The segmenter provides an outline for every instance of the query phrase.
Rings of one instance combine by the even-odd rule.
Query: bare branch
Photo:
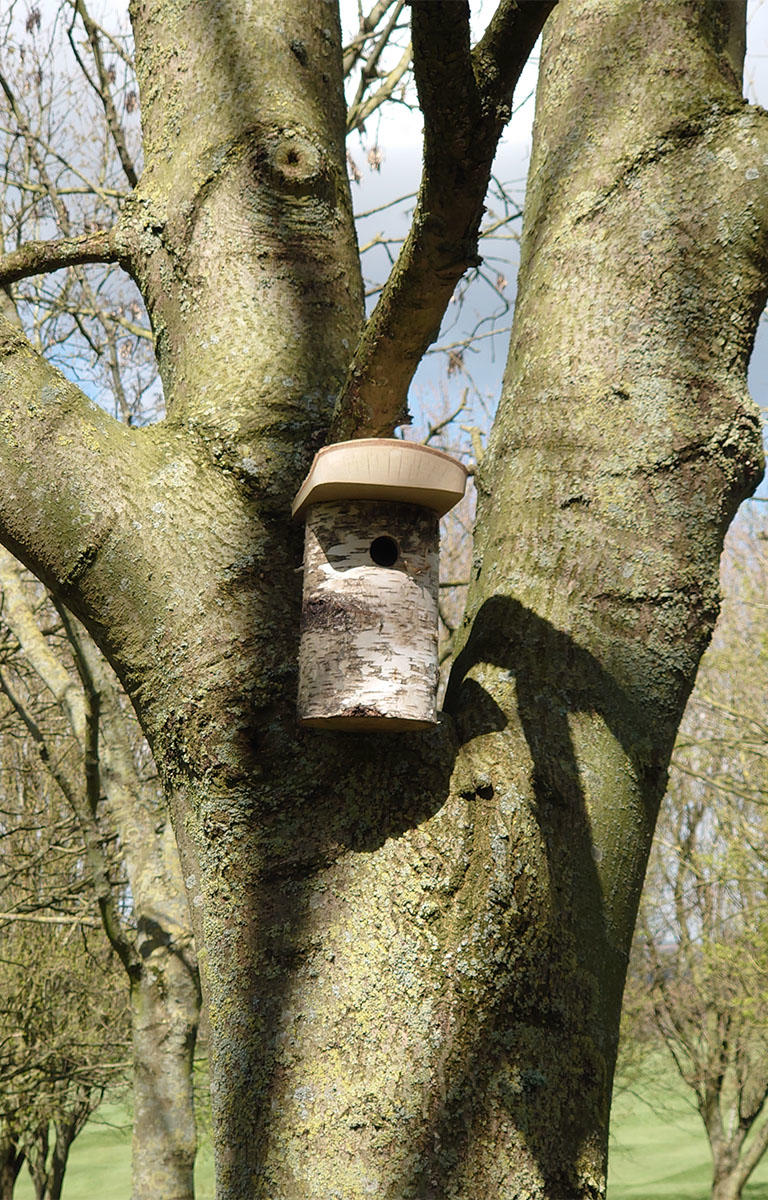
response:
[[[90,787],[85,795],[74,785],[60,765],[53,759],[45,736],[25,703],[0,669],[0,690],[6,697],[29,733],[36,747],[41,763],[58,786],[78,820],[86,848],[86,856],[92,876],[93,886],[105,931],[109,940],[129,974],[134,975],[140,965],[135,947],[123,928],[103,852],[101,835],[96,821]]]
[[[412,47],[409,42],[396,66],[386,76],[378,89],[366,98],[355,100],[349,108],[347,119],[347,133],[361,128],[372,113],[392,97],[395,89],[407,72],[411,62],[412,52]]]
[[[368,210],[354,213],[357,221],[370,217],[395,206],[401,206],[406,200],[416,199],[417,192],[411,192],[395,198],[395,199],[387,201]]]
[[[91,928],[99,928],[102,923],[94,918],[81,916],[57,915],[47,915],[13,912],[8,913],[0,913],[0,921],[7,922],[24,922],[40,924],[61,925],[69,924]]]
[[[466,409],[468,400],[468,389],[464,388],[459,404],[455,409],[442,419],[434,423],[430,423],[427,433],[423,440],[423,444],[429,445],[431,441],[442,433],[449,426],[456,421],[460,414]]]
[[[344,77],[348,76],[362,56],[366,42],[375,31],[379,23],[396,0],[377,0],[368,14],[362,17],[358,32],[350,43],[343,51],[343,67]],[[399,2],[398,11],[404,6]]]
[[[73,36],[74,18],[68,30],[68,37],[74,54],[86,79],[101,100],[107,120],[108,127],[126,177],[131,187],[135,188],[138,182],[138,176],[131,156],[128,150],[122,125],[118,117],[112,98],[108,74],[104,64],[101,48],[99,28],[89,15],[83,0],[74,0],[74,11],[82,20],[97,70],[98,82],[94,81],[82,60]]]
[[[60,224],[62,231],[68,236],[71,232],[69,213],[45,165],[36,139],[20,107],[16,96],[7,78],[0,72],[0,87],[5,95],[30,158],[36,169]]]
[[[53,239],[49,241],[32,241],[0,257],[0,287],[36,275],[50,272],[68,267],[93,263],[112,263],[120,261],[121,256],[117,246],[114,229],[96,231],[76,236]]]
[[[465,269],[478,264],[477,250],[479,230],[496,147],[509,114],[514,86],[555,0],[520,5],[510,0],[501,4],[487,32],[473,53],[470,48],[468,4],[445,0],[413,0],[412,9],[414,72],[424,119],[424,159],[421,185],[410,233],[362,335],[339,398],[329,434],[332,440],[388,434],[405,419],[407,389],[425,350],[437,336],[444,312]]]

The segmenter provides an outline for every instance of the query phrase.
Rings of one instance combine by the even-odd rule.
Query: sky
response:
[[[747,46],[747,60],[745,66],[745,94],[750,101],[768,108],[768,0],[750,0],[748,7]],[[761,319],[749,370],[749,386],[753,397],[768,419],[768,309]]]

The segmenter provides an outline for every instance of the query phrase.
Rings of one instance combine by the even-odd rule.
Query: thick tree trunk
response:
[[[714,1174],[711,1192],[711,1200],[740,1200],[742,1193],[743,1183],[738,1174],[734,1174],[731,1170],[720,1171],[716,1169]]]
[[[512,1130],[527,1131],[522,1143],[499,1122],[481,1153],[475,1195],[491,1195],[494,1179],[531,1197],[596,1196],[602,1194],[612,1077],[623,981],[640,888],[675,731],[717,613],[718,567],[724,529],[740,500],[760,478],[761,446],[759,420],[746,392],[745,373],[756,321],[765,298],[765,256],[755,256],[754,225],[743,220],[745,185],[762,116],[743,106],[728,54],[728,10],[718,5],[622,4],[569,0],[558,5],[545,31],[515,321],[502,402],[478,481],[478,533],[463,647],[454,667],[446,705],[456,714],[469,793],[494,795],[487,836],[504,823],[511,891],[520,924],[508,947],[511,972],[497,1020],[508,1024],[498,1074],[534,1073],[536,1087],[509,1092],[503,1108]]]
[[[727,6],[708,0],[559,0],[544,48],[515,325],[502,405],[480,478],[478,533],[467,621],[440,728],[395,739],[296,729],[295,712],[302,544],[288,514],[360,330],[361,292],[344,167],[339,35],[324,0],[172,6],[144,0],[134,6],[147,158],[126,249],[153,313],[170,412],[163,426],[118,434],[91,413],[85,454],[65,470],[72,507],[109,495],[103,516],[75,555],[73,518],[52,524],[30,560],[69,596],[120,673],[150,739],[174,815],[210,1006],[213,1110],[219,1200],[307,1200],[370,1195],[395,1200],[596,1200],[604,1195],[607,1128],[622,983],[643,872],[674,733],[717,610],[717,566],[725,525],[760,473],[759,422],[745,392],[745,366],[765,289],[764,118],[742,105]],[[15,436],[30,440],[24,352],[11,338],[5,357],[19,380]],[[14,496],[0,506],[7,541],[30,544],[25,505]],[[66,385],[60,383],[66,421],[86,422]]]

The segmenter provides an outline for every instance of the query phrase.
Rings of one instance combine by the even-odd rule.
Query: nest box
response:
[[[372,438],[339,443],[320,449],[294,501],[293,514],[306,518],[302,620],[299,667],[298,718],[303,725],[350,730],[412,730],[435,724],[438,675],[438,572],[439,518],[464,496],[467,468],[441,451],[401,440]]]

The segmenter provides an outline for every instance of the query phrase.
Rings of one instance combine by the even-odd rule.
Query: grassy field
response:
[[[124,1105],[104,1104],[79,1136],[71,1151],[63,1188],[62,1200],[129,1200],[131,1192],[130,1178],[131,1130]],[[195,1172],[196,1200],[214,1200],[213,1164],[210,1146],[203,1146],[198,1155]],[[34,1191],[27,1173],[24,1169],[15,1187],[14,1200],[34,1200]]]
[[[682,1084],[665,1068],[643,1098],[629,1090],[618,1090],[614,1104],[609,1172],[608,1200],[709,1200],[710,1155],[699,1117],[689,1103]],[[63,1191],[63,1200],[130,1200],[130,1132],[124,1107],[106,1104],[74,1143]],[[203,1145],[196,1168],[197,1200],[214,1200],[211,1149]],[[768,1155],[746,1187],[743,1200],[768,1200]],[[21,1176],[16,1189],[16,1200],[33,1200],[33,1191],[27,1176]]]
[[[692,1095],[674,1072],[661,1059],[656,1082],[636,1090],[617,1086],[613,1107],[609,1160],[608,1200],[707,1200],[710,1194],[711,1158],[701,1119],[692,1105]],[[753,1174],[743,1193],[743,1200],[768,1200],[768,1155]]]

